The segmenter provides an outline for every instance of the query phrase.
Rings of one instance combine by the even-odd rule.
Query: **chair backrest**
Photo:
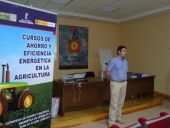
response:
[[[112,127],[110,128],[120,128],[120,127],[116,125],[112,125]]]
[[[146,121],[144,125],[144,128],[170,128],[170,115],[166,115],[161,117],[160,117]]]

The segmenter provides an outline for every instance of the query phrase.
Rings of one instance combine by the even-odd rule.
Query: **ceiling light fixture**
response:
[[[120,7],[107,6],[103,8],[100,10],[107,13],[111,13],[117,11],[121,9]]]
[[[52,0],[50,1],[57,4],[66,5],[73,1],[74,0]]]

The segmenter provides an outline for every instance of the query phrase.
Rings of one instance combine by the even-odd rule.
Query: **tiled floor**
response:
[[[144,111],[139,111],[134,113],[128,114],[123,116],[123,119],[125,122],[126,123],[121,125],[116,123],[118,125],[120,126],[118,127],[125,128],[123,127],[128,126],[138,121],[136,120],[140,117],[144,117],[148,119],[151,118],[156,117],[158,116],[160,112],[168,112],[170,115],[170,101],[165,101],[163,105],[158,107],[148,109],[142,110]],[[102,121],[98,121],[82,125],[74,127],[72,128],[107,128],[107,120],[100,120]]]

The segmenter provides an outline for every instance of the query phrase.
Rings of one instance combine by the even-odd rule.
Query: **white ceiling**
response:
[[[7,0],[14,2],[22,4],[39,8],[57,13],[58,13],[59,16],[69,16],[85,18],[92,19],[107,21],[114,22],[122,22],[134,19],[140,17],[154,14],[165,11],[170,10],[170,0]]]

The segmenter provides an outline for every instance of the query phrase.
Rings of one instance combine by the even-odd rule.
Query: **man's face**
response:
[[[122,48],[124,49],[121,49],[121,51],[118,51],[119,55],[123,57],[125,57],[127,53],[127,49],[126,48]]]

